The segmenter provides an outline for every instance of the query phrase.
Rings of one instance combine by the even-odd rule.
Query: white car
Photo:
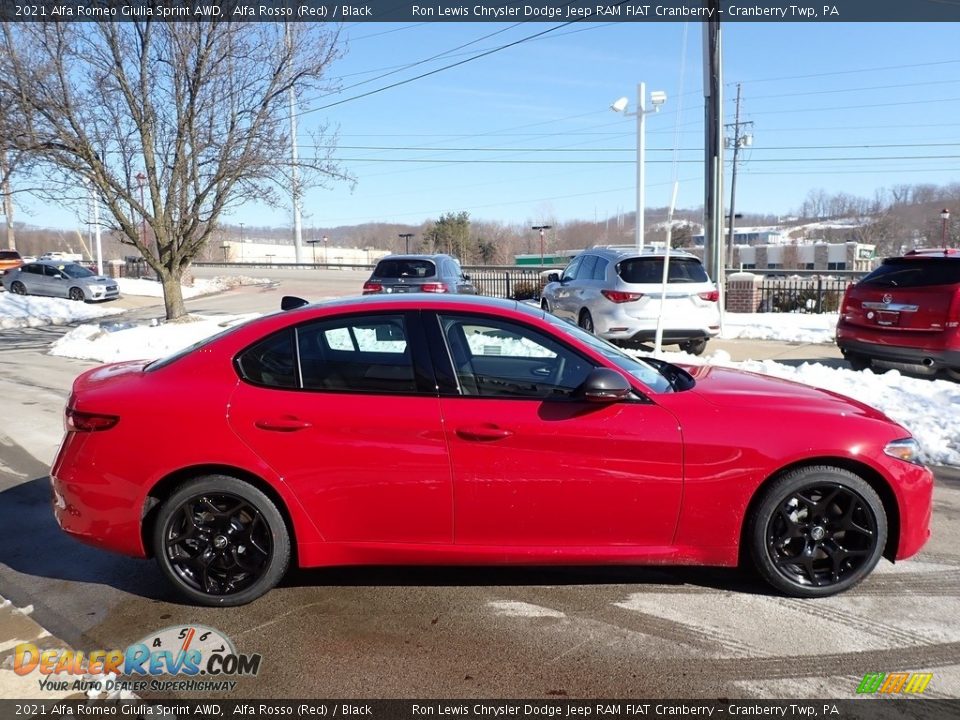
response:
[[[638,254],[634,248],[594,247],[576,256],[561,274],[553,274],[541,295],[541,308],[576,323],[582,328],[621,345],[634,346],[653,341],[661,308],[662,280],[665,252],[649,248]],[[663,308],[663,344],[678,344],[683,351],[701,355],[708,340],[720,333],[719,292],[707,274],[699,258],[684,251],[670,251],[666,298]]]

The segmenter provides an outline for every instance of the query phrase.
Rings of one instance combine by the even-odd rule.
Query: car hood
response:
[[[705,365],[683,367],[696,379],[696,385],[691,391],[712,404],[723,407],[760,408],[767,410],[800,410],[837,415],[854,415],[877,420],[893,422],[877,409],[841,394],[799,383],[740,370]]]

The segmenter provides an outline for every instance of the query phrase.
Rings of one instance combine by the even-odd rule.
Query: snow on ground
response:
[[[832,343],[835,337],[835,328],[838,321],[838,313],[725,313],[723,332],[721,336],[725,339],[753,339],[776,340],[785,342]]]
[[[194,316],[193,321],[147,325],[121,322],[117,323],[85,324],[74,329],[53,343],[50,350],[50,355],[108,362],[116,362],[164,357],[220,332],[233,325],[258,316],[258,314],[234,316]]]
[[[96,305],[59,298],[52,298],[33,296],[23,296],[3,291],[0,295],[0,329],[35,327],[50,325],[62,325],[77,322],[84,322],[98,318],[123,313],[122,309],[111,307],[109,303]]]
[[[236,277],[218,277],[210,279],[195,278],[192,286],[182,286],[183,297],[187,299],[202,295],[220,292],[244,285],[262,285],[269,284],[271,280],[263,278],[254,278],[243,276]],[[130,295],[154,297],[163,297],[162,285],[158,281],[150,279],[120,278],[118,282],[121,295]]]

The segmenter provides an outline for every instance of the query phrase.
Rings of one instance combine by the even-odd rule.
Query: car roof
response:
[[[638,253],[635,246],[597,246],[584,250],[582,254],[590,253],[599,254],[620,259],[631,258],[642,258],[646,257],[659,258],[665,257],[666,253],[663,248],[655,248],[648,246],[644,247],[641,252]],[[669,254],[671,258],[688,258],[700,261],[699,257],[681,249],[671,248]]]
[[[463,295],[457,294],[448,296],[425,293],[396,294],[394,295],[383,295],[379,294],[343,297],[306,304],[303,308],[321,308],[354,309],[361,310],[370,305],[385,306],[395,305],[407,309],[440,309],[449,308],[485,310],[502,310],[519,312],[542,317],[544,312],[538,307],[514,300],[475,295]],[[295,312],[298,308],[288,312]]]
[[[447,254],[439,253],[433,254],[393,254],[381,257],[379,261],[386,260],[435,260],[443,258],[455,259],[453,257]]]

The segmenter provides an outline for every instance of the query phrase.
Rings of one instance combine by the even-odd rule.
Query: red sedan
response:
[[[287,310],[238,326],[161,361],[109,364],[78,376],[66,410],[66,435],[51,473],[56,517],[64,531],[100,547],[138,557],[153,556],[178,590],[195,603],[218,606],[246,604],[276,585],[293,557],[301,567],[374,564],[691,564],[731,566],[750,561],[778,591],[797,597],[821,597],[842,591],[861,581],[883,556],[897,561],[916,554],[928,539],[933,479],[908,431],[869,406],[826,391],[725,368],[683,368],[659,360],[640,360],[546,313],[513,301],[418,295],[355,298]]]

